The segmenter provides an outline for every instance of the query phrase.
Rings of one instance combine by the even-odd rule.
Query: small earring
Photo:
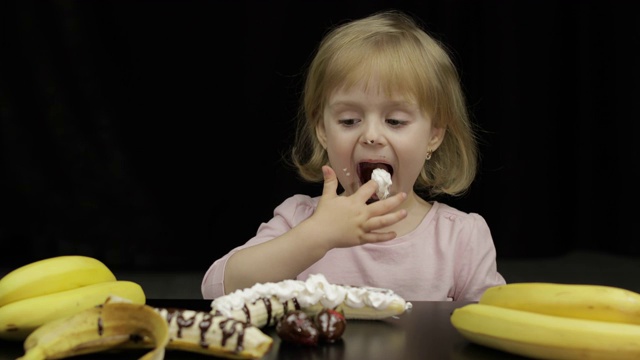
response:
[[[430,160],[432,156],[433,152],[433,150],[428,150],[426,156],[426,160]]]

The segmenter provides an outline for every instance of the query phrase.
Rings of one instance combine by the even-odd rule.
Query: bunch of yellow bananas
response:
[[[124,351],[128,349],[150,349],[140,360],[163,360],[166,349],[180,350],[236,359],[258,359],[271,349],[273,339],[254,326],[235,319],[207,312],[182,309],[157,308],[146,305],[146,296],[141,286],[135,282],[117,279],[107,266],[98,260],[90,257],[73,255],[49,258],[29,264],[14,270],[0,279],[0,339],[22,341],[25,352],[19,360],[60,359],[106,351]]]
[[[468,304],[454,310],[450,319],[452,324],[464,338],[474,343],[514,354],[536,359],[604,359],[608,360],[625,359],[640,359],[640,294],[621,288],[600,285],[535,282],[505,284],[487,289],[478,303]]]
[[[69,255],[43,259],[20,267],[10,272],[0,279],[0,339],[22,341],[39,326],[59,318],[64,318],[104,303],[109,296],[116,296],[126,299],[135,304],[145,304],[146,300],[145,294],[141,286],[134,282],[117,279],[110,269],[102,262],[92,257],[73,255]]]

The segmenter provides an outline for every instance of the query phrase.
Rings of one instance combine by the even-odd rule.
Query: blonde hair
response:
[[[443,45],[429,35],[410,17],[398,11],[385,11],[357,20],[345,23],[330,30],[321,42],[307,71],[298,118],[298,125],[291,153],[291,159],[300,176],[307,181],[323,182],[321,167],[329,162],[327,153],[317,139],[316,128],[322,117],[324,106],[331,93],[339,87],[348,88],[363,80],[368,81],[375,75],[386,94],[399,93],[416,102],[426,114],[430,115],[435,127],[447,129],[442,143],[425,164],[414,186],[415,191],[426,191],[432,196],[441,194],[460,195],[466,191],[474,179],[478,165],[476,136],[468,114],[457,70]]]

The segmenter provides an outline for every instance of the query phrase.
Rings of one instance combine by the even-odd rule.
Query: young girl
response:
[[[256,236],[213,263],[202,280],[202,293],[206,300],[259,283],[296,279],[305,280],[310,274],[322,273],[330,283],[388,288],[410,301],[477,300],[488,287],[506,283],[497,271],[496,252],[488,225],[479,214],[465,213],[440,202],[424,200],[439,194],[459,195],[466,191],[475,177],[477,164],[476,143],[456,69],[443,47],[420,28],[411,18],[400,12],[387,11],[338,26],[328,33],[321,43],[307,73],[302,102],[300,121],[291,157],[302,177],[310,181],[324,181],[322,195],[317,197],[298,194],[287,199],[274,210],[274,217],[259,227]],[[370,179],[373,168],[383,168],[391,174],[390,196],[381,200],[375,195],[378,185]]]

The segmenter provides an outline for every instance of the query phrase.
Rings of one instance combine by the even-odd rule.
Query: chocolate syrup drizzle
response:
[[[102,316],[101,315],[98,319],[97,325],[98,329],[98,333],[101,337],[103,335],[104,331],[104,325]]]
[[[266,310],[267,314],[267,318],[265,326],[276,325],[278,319],[274,317],[274,313],[272,303],[270,297],[261,297],[252,303],[252,306],[259,302],[262,302]],[[287,300],[282,304],[284,308],[282,313],[287,313],[292,305],[295,310],[299,310],[302,308],[295,297],[293,299]],[[242,309],[246,319],[246,322],[251,323],[251,316],[249,308],[247,304],[245,304]]]
[[[224,318],[218,322],[218,327],[222,334],[221,345],[224,347],[229,339],[236,335],[236,346],[233,352],[238,353],[244,351],[244,339],[245,329],[253,326],[252,324],[224,316],[218,312],[214,314],[202,311],[197,311],[174,308],[154,308],[159,312],[165,316],[167,323],[171,326],[173,320],[177,329],[176,338],[182,338],[183,329],[185,329],[197,326],[199,330],[199,345],[205,349],[209,347],[209,343],[206,337],[207,333],[211,330],[215,318],[218,317]],[[193,316],[189,317],[184,313],[187,311],[193,312]]]

